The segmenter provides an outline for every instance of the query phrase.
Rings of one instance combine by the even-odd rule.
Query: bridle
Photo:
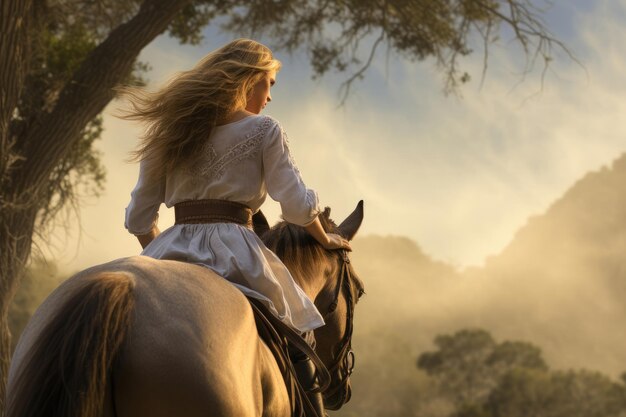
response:
[[[339,407],[350,400],[350,391],[346,388],[355,365],[355,355],[351,347],[351,343],[353,331],[353,323],[355,304],[352,288],[352,278],[350,268],[350,260],[346,250],[341,250],[341,267],[337,285],[335,289],[334,297],[325,316],[325,318],[334,313],[337,307],[340,294],[343,291],[347,306],[345,333],[338,345],[339,347],[335,356],[335,361],[327,368],[331,376],[335,371],[339,371],[340,378],[338,383],[324,392],[325,396],[331,396],[343,388],[343,395],[338,404],[332,404]]]

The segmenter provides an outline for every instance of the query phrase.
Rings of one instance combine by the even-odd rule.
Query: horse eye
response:
[[[363,289],[359,289],[357,297],[359,300],[364,294],[365,296],[365,291]]]

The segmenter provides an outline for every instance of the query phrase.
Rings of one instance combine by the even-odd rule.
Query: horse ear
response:
[[[361,200],[353,212],[338,226],[337,230],[340,235],[349,240],[352,240],[361,225],[363,218],[364,213],[363,206],[363,200]]]

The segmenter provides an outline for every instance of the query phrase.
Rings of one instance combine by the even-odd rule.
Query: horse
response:
[[[77,417],[252,416],[281,417],[292,415],[292,404],[276,359],[258,334],[251,305],[242,293],[224,279],[205,267],[169,260],[157,260],[142,256],[135,256],[92,267],[69,278],[48,297],[33,316],[20,338],[11,363],[7,387],[7,417]],[[350,399],[350,377],[354,363],[351,342],[354,305],[363,293],[363,282],[355,275],[346,251],[326,251],[301,227],[282,222],[264,233],[262,240],[281,258],[297,281],[325,317],[325,326],[315,330],[316,351],[330,374],[330,385],[323,394],[326,409],[337,409]],[[329,217],[330,208],[319,215],[324,228],[352,240],[363,219],[363,207],[361,203],[338,227]]]

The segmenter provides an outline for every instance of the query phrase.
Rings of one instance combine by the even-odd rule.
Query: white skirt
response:
[[[248,296],[261,300],[280,320],[302,333],[324,326],[324,320],[314,304],[295,281],[285,266],[275,254],[267,248],[254,232],[242,226],[232,223],[213,223],[211,224],[182,224],[172,226],[159,235],[143,250],[142,255],[158,259],[177,260],[202,265],[212,270],[229,281]]]

